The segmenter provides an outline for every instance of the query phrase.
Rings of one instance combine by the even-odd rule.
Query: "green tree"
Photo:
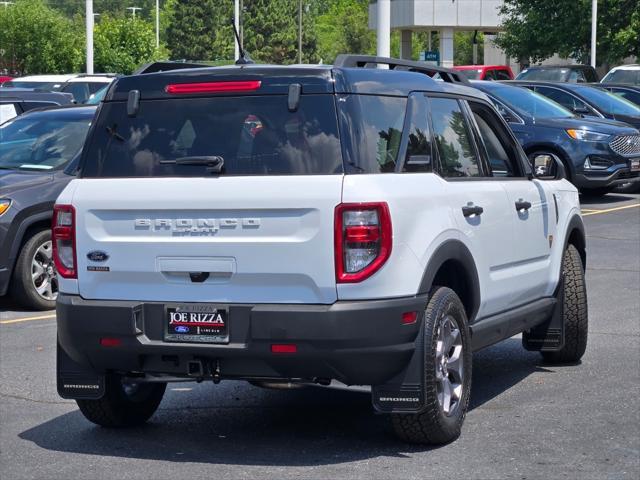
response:
[[[368,27],[368,0],[328,0],[324,10],[318,17],[316,22],[318,35],[318,54],[325,63],[332,63],[337,55],[341,53],[368,54],[375,54],[376,48],[376,39],[375,32]]]
[[[155,31],[152,24],[141,19],[129,17],[114,18],[104,17],[95,25],[94,34],[94,69],[98,72],[112,72],[129,74],[139,66],[144,63],[152,61],[163,56],[163,52],[155,50]]]
[[[229,17],[229,7],[233,8],[230,0],[176,0],[171,4],[171,8],[167,33],[167,47],[171,53],[171,58],[176,59],[199,60],[213,60],[218,58],[218,53],[214,47],[214,43],[218,35],[223,35],[220,29],[223,25],[225,16]]]
[[[505,31],[496,38],[496,43],[512,57],[520,59],[521,63],[536,62],[546,59],[557,53],[563,57],[570,57],[582,62],[588,62],[590,54],[591,0],[558,1],[554,0],[505,0],[500,12],[503,19],[502,27]],[[598,25],[597,56],[600,63],[609,64],[617,62],[628,56],[640,56],[640,2],[636,0],[600,0],[598,12]]]
[[[299,4],[297,0],[251,0],[244,4],[243,24],[244,40],[244,46],[254,60],[265,63],[284,64],[298,63],[298,10]],[[303,1],[303,8],[302,63],[315,63],[319,62],[315,9],[310,1]],[[226,38],[231,38],[229,34]]]
[[[74,23],[44,4],[43,0],[16,0],[14,4],[0,9],[0,48],[3,53],[0,57],[0,68],[6,68],[21,74],[66,73],[80,70],[83,63],[83,48],[81,37],[76,30]]]

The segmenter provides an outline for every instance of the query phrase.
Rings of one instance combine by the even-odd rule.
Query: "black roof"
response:
[[[580,64],[564,65],[554,64],[552,65],[533,65],[526,68],[526,70],[549,69],[560,69],[581,70],[587,69],[591,70],[593,67],[589,65]]]
[[[470,87],[467,80],[435,80],[430,77],[436,75],[441,78],[448,77],[453,71],[420,63],[401,60],[359,56],[349,56],[353,59],[349,61],[342,60],[335,65],[305,65],[281,66],[256,64],[190,68],[122,77],[116,80],[106,96],[105,101],[125,101],[131,90],[139,90],[141,99],[170,98],[174,96],[164,91],[168,84],[197,83],[224,81],[261,81],[258,90],[243,92],[247,95],[288,94],[289,85],[296,83],[301,85],[303,94],[346,93],[372,94],[394,96],[406,96],[413,91],[426,91],[464,94],[470,96],[483,97],[482,93]],[[384,63],[392,62],[394,66],[388,70],[359,65],[358,62],[369,64],[374,61]],[[181,95],[181,98],[202,96],[202,94]],[[457,77],[461,77],[459,72],[454,72]]]
[[[501,83],[512,84],[518,86],[532,85],[533,86],[547,86],[554,87],[560,89],[574,92],[578,93],[582,89],[592,88],[601,84],[580,83],[564,82],[543,81],[535,80],[529,81],[525,79],[521,80],[513,80],[501,81]]]
[[[31,101],[38,102],[48,102],[60,105],[72,104],[74,102],[74,98],[71,93],[55,92],[42,91],[30,89],[14,88],[0,88],[0,103]]]

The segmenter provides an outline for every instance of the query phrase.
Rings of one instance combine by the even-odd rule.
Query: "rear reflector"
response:
[[[247,91],[254,91],[260,88],[261,81],[254,80],[250,81],[229,81],[209,82],[195,83],[173,84],[168,85],[165,87],[165,91],[170,94],[183,94],[206,93],[240,92]]]
[[[271,347],[271,352],[274,353],[296,353],[297,351],[297,346],[294,344],[272,344]]]
[[[100,338],[100,345],[106,347],[116,347],[121,345],[122,344],[122,340],[118,338],[108,337],[104,337]]]
[[[402,314],[402,324],[408,325],[409,324],[413,324],[416,322],[417,318],[417,312],[406,312]]]

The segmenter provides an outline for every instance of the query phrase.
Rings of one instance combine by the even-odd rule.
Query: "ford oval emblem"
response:
[[[176,326],[175,329],[176,332],[179,333],[188,333],[189,331],[189,327],[185,326]]]
[[[96,262],[102,262],[106,261],[109,257],[109,255],[105,252],[95,250],[97,251],[92,251],[87,254],[87,258],[91,261]]]

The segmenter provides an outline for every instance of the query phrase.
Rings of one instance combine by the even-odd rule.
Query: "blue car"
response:
[[[549,156],[559,158],[564,164],[569,180],[584,193],[594,195],[602,195],[611,191],[617,185],[640,181],[640,132],[627,124],[602,118],[581,118],[556,103],[528,89],[505,83],[474,81],[471,85],[487,94],[508,123],[534,166]]]
[[[640,107],[629,101],[619,96],[596,87],[584,84],[522,81],[514,81],[510,83],[528,88],[558,103],[579,116],[611,119],[626,123],[640,130]]]
[[[0,296],[10,292],[14,300],[27,308],[41,310],[54,308],[58,291],[56,271],[53,262],[50,224],[55,200],[75,174],[80,151],[96,110],[95,106],[74,106],[42,110],[35,110],[14,118],[0,125]]]

